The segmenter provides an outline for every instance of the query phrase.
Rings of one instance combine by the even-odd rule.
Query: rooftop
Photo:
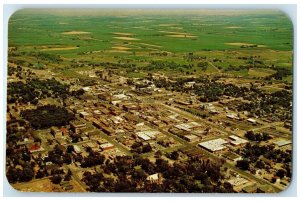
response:
[[[223,145],[229,143],[226,140],[219,138],[217,139],[216,139],[200,143],[198,145],[207,149],[213,152],[216,151],[217,151],[227,148]]]

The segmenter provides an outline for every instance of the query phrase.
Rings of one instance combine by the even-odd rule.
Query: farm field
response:
[[[18,52],[32,52],[37,51],[51,55],[58,55],[64,58],[65,63],[70,63],[72,59],[99,62],[124,62],[136,64],[136,71],[141,71],[149,62],[162,60],[185,65],[192,64],[189,68],[176,67],[171,69],[171,74],[177,71],[194,74],[209,74],[224,71],[236,76],[256,77],[264,77],[270,75],[273,71],[269,66],[283,67],[291,71],[292,65],[292,24],[286,16],[278,11],[259,12],[255,11],[223,11],[217,15],[214,10],[209,11],[203,10],[190,12],[186,14],[170,10],[165,13],[153,10],[141,12],[133,10],[127,11],[120,11],[120,15],[112,15],[108,10],[94,11],[91,16],[88,11],[79,10],[74,12],[66,10],[23,10],[15,13],[9,20],[9,47],[18,47]],[[259,57],[264,63],[257,68],[268,68],[258,72],[254,69],[236,70],[237,67],[245,64],[245,60],[237,59],[244,57]],[[216,60],[210,63],[206,69],[202,69],[197,66],[200,60],[188,61],[184,58],[188,52],[198,56]],[[32,57],[22,57],[23,60],[33,62]],[[283,80],[292,82],[288,74]],[[170,71],[166,68],[158,70]],[[256,67],[254,62],[252,68]],[[54,65],[48,63],[49,67]]]

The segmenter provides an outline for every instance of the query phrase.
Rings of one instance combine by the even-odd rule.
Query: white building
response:
[[[220,138],[212,140],[211,140],[204,142],[198,144],[199,146],[204,148],[212,152],[214,152],[226,149],[227,147],[223,145],[227,144],[229,143],[225,140]]]

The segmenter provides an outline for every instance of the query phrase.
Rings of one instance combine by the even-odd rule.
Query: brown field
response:
[[[159,24],[157,26],[163,27],[176,26],[180,24]]]
[[[225,43],[226,45],[239,46],[245,45],[246,46],[257,45],[255,44],[247,43],[235,42],[233,43]],[[257,43],[258,47],[267,47],[264,45],[258,45]]]
[[[192,35],[178,34],[174,34],[170,35],[166,35],[167,37],[182,38],[196,38],[197,36]]]
[[[125,50],[109,50],[106,52],[115,53],[131,53],[129,51]]]
[[[152,47],[161,48],[163,46],[156,45],[145,43],[138,43],[138,44]]]
[[[193,35],[190,33],[181,32],[165,31],[157,31],[159,32],[168,34],[164,36],[170,37],[181,38],[195,38],[198,36]]]
[[[116,35],[127,36],[132,36],[135,35],[131,33],[117,32],[112,33]]]
[[[233,26],[229,26],[224,28],[234,29],[238,28],[242,28],[243,27]]]
[[[271,69],[263,69],[257,68],[259,69],[249,69],[248,73],[250,76],[261,77],[265,77],[270,75],[276,72],[277,71],[275,71]]]
[[[78,31],[67,31],[69,32],[64,32],[61,34],[66,35],[75,35],[86,34],[90,34],[90,32]]]
[[[112,38],[123,40],[133,41],[136,40],[141,40],[137,38],[127,37],[123,36],[125,37],[114,37]]]
[[[74,46],[70,46],[72,47],[52,47],[40,49],[42,51],[54,51],[65,50],[69,50],[78,49],[78,47]]]
[[[181,32],[167,31],[163,31],[162,30],[158,31],[158,32],[170,34],[176,34],[185,35],[183,34],[188,35],[193,35],[191,33]]]
[[[42,179],[34,180],[30,182],[13,184],[12,187],[17,190],[19,191],[26,192],[86,192],[86,190],[77,182],[73,179],[69,182],[74,188],[68,191],[64,190],[61,185],[54,184],[48,179],[50,178],[44,178]]]
[[[132,49],[127,47],[121,46],[113,46],[112,49],[119,50],[126,50],[124,51],[129,50]]]

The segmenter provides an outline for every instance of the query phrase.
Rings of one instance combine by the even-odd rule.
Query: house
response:
[[[184,83],[184,87],[187,88],[195,87],[193,86],[197,83],[194,81],[190,81],[192,82],[188,82]]]
[[[156,174],[149,175],[146,179],[146,181],[150,181],[152,183],[157,183],[161,182],[161,177],[159,173],[154,173]]]
[[[29,149],[30,153],[37,152],[35,151],[40,151],[44,150],[42,147],[37,144],[35,144],[29,147]]]

